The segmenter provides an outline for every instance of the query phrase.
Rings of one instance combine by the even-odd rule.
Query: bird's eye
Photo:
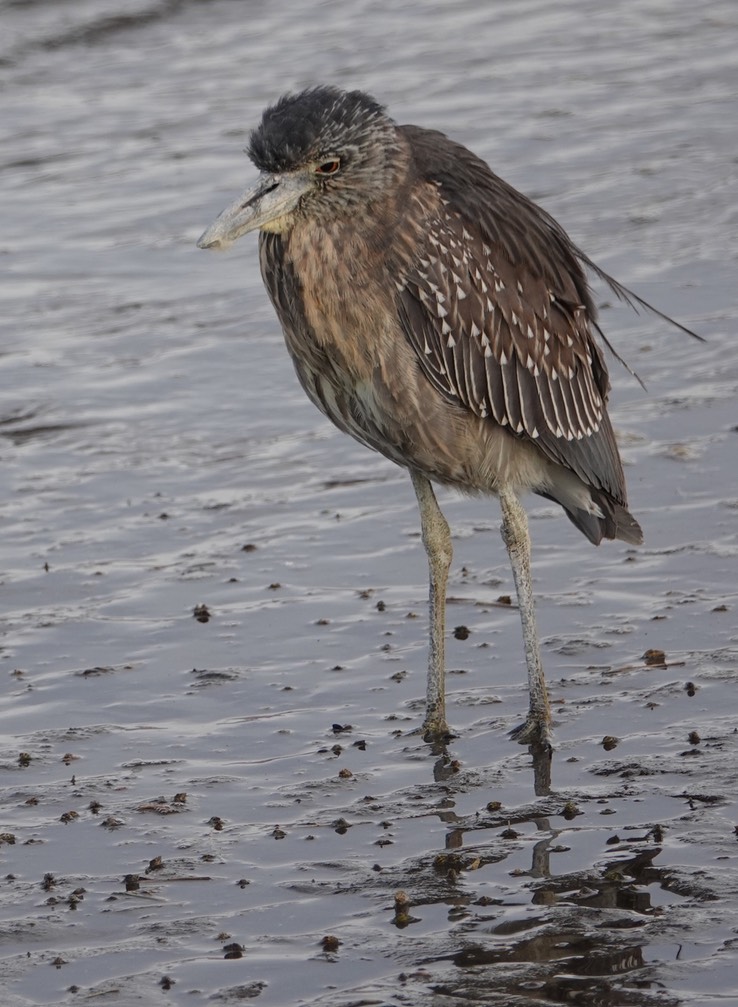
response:
[[[317,165],[315,169],[316,173],[320,175],[326,176],[335,174],[339,169],[341,165],[340,159],[336,158],[333,158]]]

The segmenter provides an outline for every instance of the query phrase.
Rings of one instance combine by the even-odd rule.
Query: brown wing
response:
[[[605,360],[590,331],[596,316],[576,249],[552,218],[492,173],[486,164],[439,133],[402,126],[423,168],[410,214],[417,228],[414,252],[400,272],[398,303],[404,331],[431,383],[447,397],[509,429],[514,436],[533,441],[548,458],[575,472],[586,484],[603,490],[618,502],[625,503],[624,477],[606,406],[609,384]]]

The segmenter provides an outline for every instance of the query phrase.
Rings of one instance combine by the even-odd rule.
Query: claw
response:
[[[430,722],[426,719],[422,729],[423,740],[427,743],[445,745],[456,737],[451,731],[445,720],[438,722]]]
[[[537,717],[530,712],[525,721],[510,731],[509,735],[511,739],[522,745],[535,745],[553,751],[550,723]]]

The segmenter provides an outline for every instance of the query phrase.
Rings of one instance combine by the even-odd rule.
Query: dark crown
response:
[[[370,96],[360,91],[347,92],[331,86],[319,86],[294,94],[287,94],[265,110],[260,125],[252,132],[247,149],[248,155],[259,170],[274,173],[298,167],[320,156],[338,152],[348,138],[360,141],[381,118],[387,121],[384,108]]]

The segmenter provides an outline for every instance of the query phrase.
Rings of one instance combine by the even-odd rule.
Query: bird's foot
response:
[[[442,729],[434,728],[424,728],[422,734],[424,741],[432,746],[439,746],[444,747],[458,736],[454,734],[447,727]]]
[[[533,745],[552,752],[552,734],[550,722],[547,717],[542,717],[531,711],[524,722],[508,732],[511,739],[522,745]]]
[[[452,740],[455,736],[451,731],[444,717],[436,718],[426,717],[422,729],[423,740],[427,743],[434,745],[445,745]]]

